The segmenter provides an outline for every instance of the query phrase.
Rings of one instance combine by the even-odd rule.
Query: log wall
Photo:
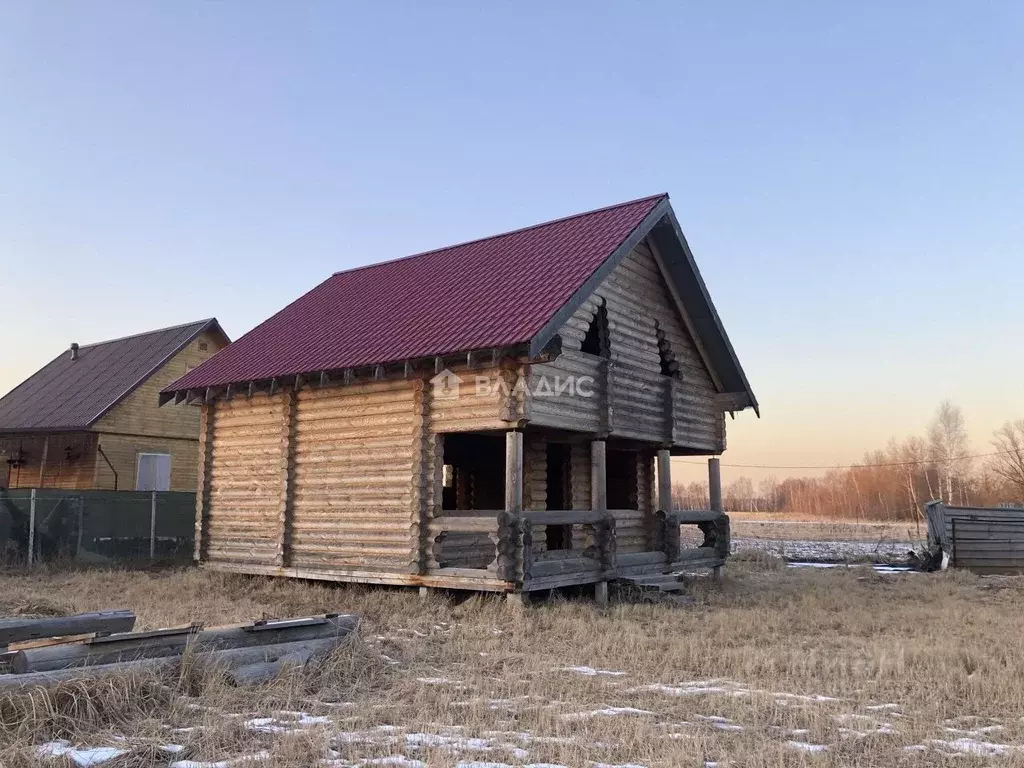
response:
[[[652,252],[642,243],[611,273],[560,330],[563,353],[552,362],[533,366],[530,372],[530,392],[534,392],[542,378],[554,381],[569,375],[590,376],[595,380],[596,397],[582,397],[576,393],[544,398],[535,394],[530,398],[528,416],[533,424],[587,432],[604,432],[612,436],[669,444],[679,448],[716,453],[724,449],[724,423],[722,410],[716,401],[717,388],[687,329]],[[606,360],[581,352],[582,341],[603,300],[607,311],[610,359]],[[661,330],[669,346],[681,377],[677,380],[662,374],[657,332]]]
[[[274,565],[277,557],[282,451],[281,429],[285,407],[285,396],[279,393],[273,396],[261,395],[218,402],[207,408],[212,445],[206,447],[210,460],[204,471],[202,486],[197,496],[197,506],[206,504],[199,512],[205,520],[205,528],[198,540],[209,560]]]
[[[317,567],[334,565],[371,566],[407,570],[411,560],[411,516],[414,502],[426,504],[420,493],[414,494],[413,476],[422,482],[423,439],[417,428],[422,418],[422,381],[401,380],[319,390],[302,390],[297,395],[294,453],[294,486],[292,498],[290,556],[288,566]]]

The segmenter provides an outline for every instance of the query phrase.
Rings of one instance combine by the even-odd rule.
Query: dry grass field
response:
[[[826,570],[785,568],[780,561],[756,552],[731,559],[724,584],[694,579],[691,606],[643,603],[623,594],[605,611],[585,599],[557,599],[522,609],[495,598],[436,595],[422,601],[414,591],[338,586],[222,575],[191,569],[150,572],[103,570],[40,570],[4,574],[0,613],[56,613],[132,606],[142,629],[199,621],[211,624],[339,610],[358,612],[365,618],[358,637],[315,671],[308,670],[259,689],[232,689],[209,671],[187,667],[174,679],[121,678],[66,684],[51,693],[0,699],[0,763],[6,766],[87,764],[99,754],[73,750],[58,757],[42,756],[38,746],[62,739],[47,751],[110,747],[108,766],[170,765],[179,768],[270,765],[343,767],[376,765],[492,767],[528,765],[600,766],[805,765],[823,766],[1024,765],[1024,583],[1018,578],[981,578],[964,573],[880,575],[865,567]]]

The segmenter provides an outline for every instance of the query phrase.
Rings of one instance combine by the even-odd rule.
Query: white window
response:
[[[137,469],[136,490],[143,491],[168,491],[170,484],[170,454],[156,453],[139,453],[137,459]]]

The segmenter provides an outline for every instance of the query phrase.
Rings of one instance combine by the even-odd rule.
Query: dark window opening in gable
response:
[[[610,350],[607,313],[605,300],[601,299],[597,310],[589,326],[581,346],[581,352],[606,358],[610,357]]]
[[[655,320],[655,327],[659,353],[661,374],[667,376],[678,379],[680,379],[679,366],[676,360],[670,344],[664,332],[659,323]]]

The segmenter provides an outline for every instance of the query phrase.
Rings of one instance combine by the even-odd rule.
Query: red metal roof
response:
[[[69,350],[63,351],[52,361],[0,399],[0,432],[41,431],[61,431],[87,429],[116,404],[152,375],[169,359],[208,328],[224,334],[216,320],[212,318],[187,324],[80,347],[78,359],[72,361]]]
[[[165,389],[169,392],[328,370],[336,370],[522,343],[530,340],[667,195],[659,195],[577,215],[496,236],[375,265],[338,272]]]

